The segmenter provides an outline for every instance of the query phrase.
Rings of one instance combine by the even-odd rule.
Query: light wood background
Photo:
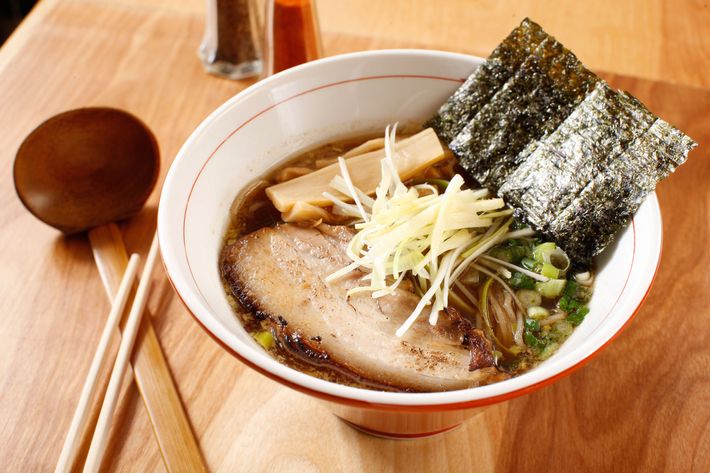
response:
[[[246,368],[216,345],[190,318],[159,271],[151,303],[156,329],[211,471],[218,472],[639,471],[710,471],[710,299],[709,252],[710,162],[710,12],[707,0],[558,2],[318,0],[327,54],[363,49],[394,47],[430,47],[484,55],[525,16],[533,17],[614,84],[639,96],[651,109],[698,140],[701,148],[658,191],[664,219],[664,254],[656,284],[638,317],[614,343],[583,369],[544,390],[489,409],[451,434],[427,440],[399,442],[369,438],[343,425],[314,400],[283,387]],[[247,85],[205,75],[195,55],[204,26],[202,0],[44,0],[0,51],[0,407],[0,472],[52,471],[109,307],[85,237],[64,238],[32,217],[21,206],[12,188],[11,163],[20,141],[35,126],[54,113],[85,105],[108,105],[123,108],[141,117],[156,133],[163,157],[162,179],[174,154],[191,131],[210,111]],[[164,471],[143,406],[134,386],[124,389],[103,470],[137,472]],[[121,226],[129,250],[146,252],[153,229],[158,195],[156,190],[142,214]]]

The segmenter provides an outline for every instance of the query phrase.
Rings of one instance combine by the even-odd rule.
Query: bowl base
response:
[[[384,432],[368,428],[364,426],[358,425],[341,417],[336,416],[343,422],[350,427],[363,433],[375,437],[393,440],[413,440],[431,437],[443,434],[454,430],[463,424],[460,423],[442,429],[428,432],[414,433],[404,433]]]

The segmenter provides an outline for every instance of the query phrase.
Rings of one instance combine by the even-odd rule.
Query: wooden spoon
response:
[[[157,143],[152,133],[139,119],[124,111],[108,108],[82,108],[54,116],[37,127],[20,146],[14,164],[14,182],[19,197],[28,210],[42,221],[68,234],[87,230],[96,263],[109,298],[114,298],[127,262],[127,254],[117,226],[113,222],[130,217],[139,211],[152,191],[158,176],[160,159]],[[133,354],[133,369],[134,377],[146,407],[168,472],[204,472],[206,468],[154,330],[150,314],[145,313]]]
[[[84,108],[63,113],[49,119],[36,128],[20,146],[14,165],[15,186],[22,203],[39,219],[65,233],[76,233],[129,217],[138,212],[152,191],[158,176],[159,166],[159,153],[156,140],[144,124],[128,113],[110,108]]]

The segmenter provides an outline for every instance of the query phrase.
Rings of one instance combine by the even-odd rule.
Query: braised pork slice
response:
[[[331,366],[374,383],[409,391],[435,391],[461,389],[497,381],[507,376],[493,366],[492,346],[480,330],[476,330],[453,310],[441,315],[437,326],[431,326],[424,315],[402,338],[395,337],[395,332],[416,306],[419,297],[405,289],[398,289],[391,295],[375,299],[367,292],[353,294],[348,298],[345,293],[350,288],[368,284],[362,280],[364,273],[355,272],[327,284],[324,278],[351,262],[344,251],[354,232],[347,227],[322,225],[315,228],[304,228],[289,224],[282,224],[275,227],[263,228],[240,239],[223,250],[221,261],[222,274],[241,303],[257,317],[270,323],[281,347],[314,364]]]

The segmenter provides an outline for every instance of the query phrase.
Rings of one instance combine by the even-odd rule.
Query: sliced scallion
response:
[[[540,293],[543,297],[552,299],[557,297],[561,294],[565,287],[567,281],[563,279],[551,279],[545,282],[539,282],[535,284],[536,291]]]
[[[553,326],[554,329],[561,334],[565,336],[569,336],[572,333],[573,329],[573,325],[569,322],[565,320],[561,320],[561,321],[556,322]]]
[[[540,263],[549,262],[549,254],[557,248],[555,243],[551,242],[546,242],[536,246],[533,251],[533,257],[536,261]]]
[[[275,344],[275,340],[271,332],[264,330],[265,331],[260,331],[254,334],[253,338],[266,350],[272,349]]]
[[[538,262],[531,258],[525,258],[521,259],[521,265],[526,269],[531,271],[535,271],[539,264]]]
[[[537,320],[543,319],[549,316],[549,311],[541,306],[533,306],[527,308],[527,315],[530,319]]]
[[[570,265],[570,260],[566,253],[560,248],[556,248],[556,249],[549,253],[548,256],[549,260],[547,261],[555,267],[560,270],[560,273],[565,273],[569,269]]]
[[[548,358],[553,354],[556,352],[559,347],[559,343],[553,342],[554,343],[550,343],[544,347],[539,356],[539,360],[544,360]]]
[[[542,275],[551,279],[557,279],[560,275],[560,270],[552,264],[546,262],[542,264],[541,273]]]
[[[519,289],[516,293],[522,305],[526,308],[540,305],[542,301],[541,296],[537,291],[526,289]]]
[[[528,318],[525,322],[525,329],[532,332],[536,332],[540,330],[540,325],[538,321],[534,319]]]

